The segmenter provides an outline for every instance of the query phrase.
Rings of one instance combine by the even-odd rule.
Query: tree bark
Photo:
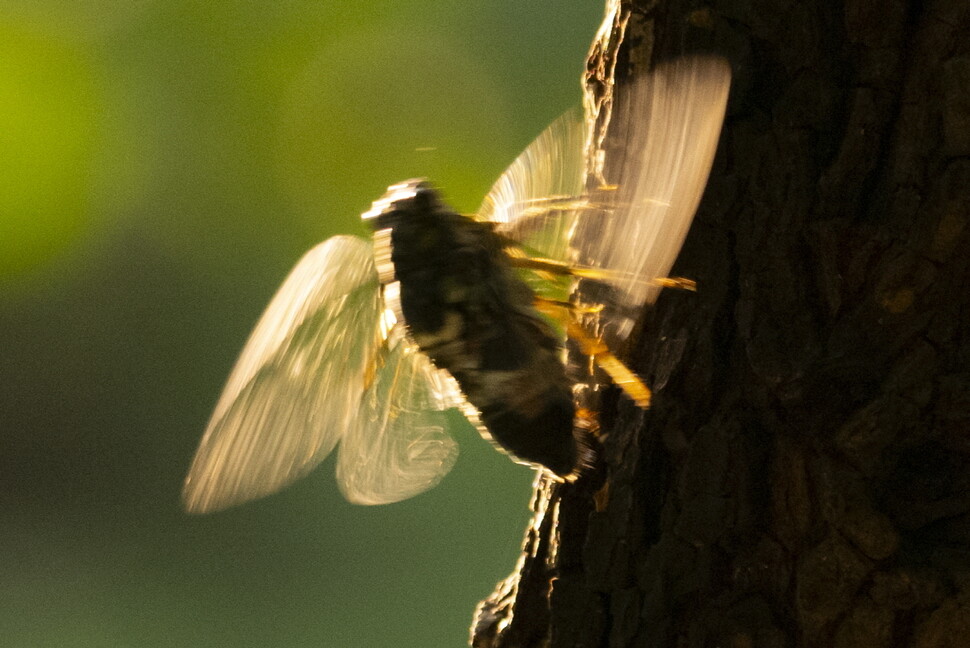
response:
[[[618,2],[589,54],[586,101],[591,107],[652,62],[681,52],[708,51],[726,56],[735,71],[728,116],[705,197],[674,272],[698,280],[697,294],[666,291],[648,314],[628,360],[654,389],[653,407],[645,413],[620,397],[603,406],[601,464],[573,485],[538,480],[532,519],[519,565],[477,611],[471,644],[478,647],[872,647],[954,648],[970,645],[970,83],[970,4],[963,0],[714,0],[704,7],[684,0]]]

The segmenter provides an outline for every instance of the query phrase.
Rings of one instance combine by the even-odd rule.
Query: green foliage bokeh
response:
[[[544,125],[580,99],[579,72],[603,8],[591,2],[352,1],[0,0],[0,446],[1,643],[15,647],[463,646],[474,605],[511,569],[521,540],[532,474],[495,452],[469,430],[457,467],[438,488],[409,502],[377,508],[353,507],[339,498],[329,462],[284,493],[222,514],[189,518],[179,509],[180,482],[226,376],[256,317],[301,252],[334,233],[363,233],[357,215],[390,184],[414,176],[429,176],[459,210],[473,211],[493,180]]]

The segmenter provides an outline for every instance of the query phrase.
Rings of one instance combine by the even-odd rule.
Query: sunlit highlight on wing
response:
[[[302,258],[274,297],[247,342],[219,400],[186,479],[183,495],[186,510],[198,513],[217,510],[270,494],[304,475],[324,459],[350,427],[357,412],[365,374],[379,344],[382,303],[371,244],[354,236],[336,236],[317,246]]]
[[[359,504],[385,504],[409,498],[434,486],[454,465],[459,448],[448,432],[450,414],[446,411],[453,406],[456,393],[449,377],[445,377],[413,343],[407,340],[400,326],[393,330],[383,353],[382,365],[360,403],[355,422],[338,449],[337,482],[348,501]]]
[[[637,81],[628,93],[619,96],[612,117],[629,144],[622,159],[613,158],[607,172],[618,188],[595,196],[591,202],[608,204],[607,208],[583,220],[572,242],[578,253],[579,262],[619,273],[617,279],[607,281],[620,291],[626,306],[633,309],[656,300],[661,288],[655,280],[668,274],[680,250],[706,185],[721,130],[730,82],[730,68],[724,60],[714,57],[694,56],[659,65],[654,72]],[[633,322],[628,320],[616,333],[619,338],[626,337]]]
[[[585,206],[586,202],[582,197],[584,186],[585,162],[584,144],[586,127],[581,112],[577,109],[565,113],[542,132],[518,157],[491,188],[477,214],[480,219],[498,223],[498,231],[544,257],[560,261],[567,261],[577,210]]]
[[[630,313],[655,300],[682,245],[707,182],[723,120],[730,81],[730,68],[723,59],[707,56],[690,56],[659,65],[654,71],[635,81],[625,93],[620,88],[613,111],[613,132],[624,133],[624,153],[610,149],[607,184],[591,192],[584,191],[586,126],[575,111],[568,113],[555,122],[530,145],[495,184],[478,213],[481,218],[499,223],[496,230],[520,242],[529,253],[578,269],[570,274],[600,279],[614,288],[619,308]],[[632,319],[614,322],[613,340],[626,338],[632,328]]]

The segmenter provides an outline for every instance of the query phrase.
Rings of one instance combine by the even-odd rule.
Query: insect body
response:
[[[573,408],[571,387],[560,358],[561,343],[553,329],[534,309],[534,293],[518,278],[504,250],[505,244],[490,225],[451,212],[438,199],[435,191],[425,182],[414,180],[394,186],[364,217],[376,231],[375,246],[381,280],[386,284],[397,280],[398,303],[392,305],[407,323],[409,336],[437,367],[445,369],[455,378],[470,403],[479,411],[481,421],[498,444],[520,459],[545,466],[564,478],[575,470],[579,454],[573,436]]]
[[[544,466],[563,478],[573,475],[582,462],[582,436],[576,435],[571,380],[587,377],[568,376],[559,355],[563,339],[537,312],[552,313],[581,349],[642,407],[648,402],[649,390],[609,352],[609,345],[628,337],[636,313],[654,300],[679,250],[706,183],[724,115],[730,72],[723,60],[693,56],[655,69],[613,105],[613,119],[627,133],[626,152],[610,160],[611,181],[595,191],[586,191],[587,162],[598,154],[588,142],[586,120],[572,113],[556,121],[525,150],[494,186],[474,220],[448,210],[427,183],[412,180],[395,186],[363,216],[375,232],[373,242],[350,236],[333,237],[307,253],[280,288],[249,338],[217,405],[185,481],[184,502],[189,512],[210,512],[272,493],[312,470],[337,446],[337,483],[348,500],[371,505],[408,498],[436,484],[455,462],[457,446],[448,432],[456,407],[517,459]],[[557,277],[600,281],[607,303],[563,303],[561,294],[539,295]],[[516,273],[531,274],[528,286]]]

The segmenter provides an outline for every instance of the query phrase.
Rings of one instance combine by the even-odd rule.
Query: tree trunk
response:
[[[473,630],[474,647],[881,647],[954,648],[970,645],[970,155],[970,4],[964,0],[714,0],[705,7],[682,0],[619,2],[590,52],[587,79],[588,103],[595,104],[650,63],[680,52],[711,51],[729,58],[734,74],[729,111],[710,183],[674,273],[697,279],[698,293],[666,291],[649,314],[628,360],[655,390],[652,408],[644,413],[621,397],[603,408],[601,465],[575,484],[536,483],[535,513],[517,570],[479,608]]]

